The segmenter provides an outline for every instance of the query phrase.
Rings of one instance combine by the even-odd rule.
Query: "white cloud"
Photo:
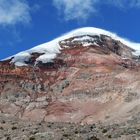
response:
[[[60,13],[64,15],[65,20],[81,19],[87,19],[91,14],[95,14],[97,11],[95,4],[96,5],[98,1],[99,0],[53,0],[54,5],[60,12]]]
[[[13,25],[17,23],[29,23],[31,19],[30,14],[30,8],[26,1],[24,0],[0,0],[0,25]]]
[[[92,14],[93,15],[95,16],[99,11],[99,7],[103,5],[108,4],[124,10],[125,9],[136,8],[140,8],[140,0],[104,0],[106,1],[100,0],[53,0],[53,3],[54,5],[58,10],[61,15],[65,17],[63,18],[66,20],[83,19],[81,20],[89,18]]]

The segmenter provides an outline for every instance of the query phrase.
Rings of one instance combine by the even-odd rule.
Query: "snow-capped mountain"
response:
[[[35,65],[39,63],[39,62],[44,63],[45,63],[53,61],[61,51],[62,50],[65,48],[73,46],[80,45],[81,47],[85,47],[94,45],[96,46],[100,46],[104,47],[103,36],[109,39],[112,39],[114,46],[118,44],[119,48],[122,48],[124,45],[127,49],[127,47],[131,49],[132,55],[137,56],[139,56],[140,54],[140,44],[138,43],[134,43],[120,37],[115,34],[105,30],[91,27],[84,27],[86,28],[82,28],[74,30],[62,36],[51,41],[40,45],[33,48],[19,53],[11,57],[7,58],[8,59],[12,58],[10,62],[10,63],[14,64],[18,66],[23,66],[29,64],[28,62],[31,61],[34,56],[35,53],[37,53],[36,57],[33,63],[31,63]],[[124,59],[125,57],[127,58],[128,57],[127,55],[123,55]]]
[[[15,116],[22,120],[36,121],[41,122],[67,122],[83,124],[91,124],[101,122],[108,124],[121,123],[127,123],[128,127],[136,124],[139,122],[140,98],[140,61],[139,56],[140,48],[140,44],[128,41],[110,32],[100,29],[88,27],[75,30],[49,42],[19,53],[0,62],[0,114],[11,117]]]

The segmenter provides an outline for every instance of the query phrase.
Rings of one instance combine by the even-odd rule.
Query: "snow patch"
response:
[[[98,44],[94,42],[95,43],[92,43],[88,42],[90,43],[87,42],[85,43],[83,43],[84,48],[85,47],[90,46],[94,44],[96,46],[100,46]]]
[[[55,58],[56,56],[56,54],[54,53],[49,53],[51,54],[48,53],[43,55],[42,55],[36,59],[36,63],[38,63],[40,60],[42,63],[46,63],[49,62]]]
[[[88,36],[83,36],[81,37],[75,38],[74,37],[73,42],[77,41],[81,41],[86,42],[87,40],[94,41],[96,40],[92,37]]]
[[[29,60],[31,56],[30,53],[29,53],[25,51],[26,52],[17,53],[19,54],[15,55],[11,62],[11,63],[15,63],[15,65],[21,66],[26,65],[25,62]]]

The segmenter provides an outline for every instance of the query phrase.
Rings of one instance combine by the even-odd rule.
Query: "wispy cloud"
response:
[[[63,14],[65,19],[66,20],[81,19],[87,19],[91,14],[95,14],[97,12],[96,5],[98,2],[98,0],[83,0],[85,1],[81,0],[53,0],[54,6],[59,10],[60,14]]]
[[[0,0],[0,25],[14,25],[18,23],[29,23],[31,19],[30,12],[30,8],[27,2],[28,1],[22,0]]]
[[[109,4],[112,4],[120,8],[126,8],[124,9],[135,8],[140,8],[140,0],[108,0]]]
[[[140,8],[140,0],[105,0],[107,1],[99,0],[67,0],[53,0],[53,3],[54,5],[62,16],[63,16],[66,21],[71,20],[80,19],[84,20],[89,18],[91,15],[95,15],[99,12],[99,8],[100,6],[108,4],[124,10],[125,9],[136,8]]]

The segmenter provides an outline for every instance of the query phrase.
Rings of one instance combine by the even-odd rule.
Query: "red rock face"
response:
[[[33,53],[31,59],[27,62],[28,66],[19,67],[10,63],[10,60],[0,62],[0,112],[4,114],[13,115],[25,120],[39,121],[43,120],[48,122],[52,121],[59,122],[93,123],[100,121],[105,123],[117,121],[124,121],[138,112],[137,110],[133,111],[133,114],[131,113],[134,108],[139,105],[140,90],[139,86],[140,82],[140,74],[139,62],[134,60],[131,53],[132,50],[120,43],[104,36],[102,36],[100,41],[95,44],[88,46],[84,46],[81,44],[72,43],[67,44],[67,40],[59,43],[63,49],[59,55],[51,62],[46,64],[40,63],[34,67],[33,65],[37,57],[42,54]],[[68,45],[70,46],[68,48],[64,48],[64,46]],[[123,59],[124,55],[129,59]],[[73,41],[71,37],[70,41]]]

